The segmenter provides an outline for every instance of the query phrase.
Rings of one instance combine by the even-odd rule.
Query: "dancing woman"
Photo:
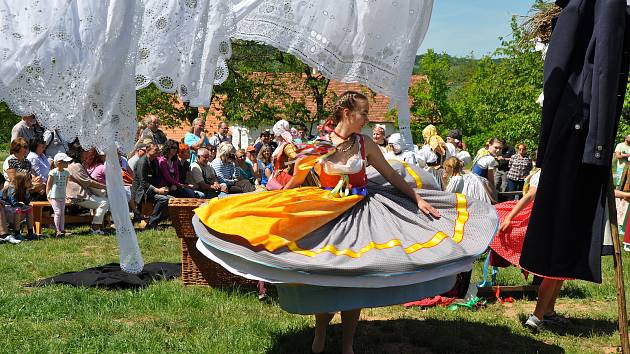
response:
[[[498,225],[497,215],[490,205],[458,194],[420,190],[416,181],[403,179],[385,160],[379,148],[371,139],[360,134],[367,121],[369,107],[367,98],[358,92],[345,92],[339,99],[332,113],[336,124],[327,144],[333,148],[322,155],[298,155],[292,179],[280,190],[214,199],[196,210],[193,224],[200,239],[196,247],[206,256],[235,274],[276,284],[281,307],[291,313],[316,314],[316,331],[311,350],[318,352],[324,351],[326,327],[336,311],[341,313],[343,328],[343,353],[352,353],[354,335],[361,308],[386,306],[448,291],[453,286],[457,273],[469,270],[475,258],[486,249]],[[313,167],[319,172],[321,187],[299,187]],[[370,182],[364,169],[371,164],[389,184]],[[319,151],[317,146],[308,151]]]

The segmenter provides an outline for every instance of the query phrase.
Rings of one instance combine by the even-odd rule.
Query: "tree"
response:
[[[226,82],[219,86],[215,87],[215,97],[220,97],[224,115],[228,121],[251,127],[267,124],[272,124],[281,117],[291,122],[311,126],[328,116],[329,110],[326,103],[330,97],[328,90],[329,80],[319,73],[313,70],[294,56],[283,52],[269,46],[249,41],[235,40],[232,45],[233,54],[228,63],[230,73]],[[315,107],[313,111],[309,108],[308,99],[312,99]]]
[[[0,102],[0,150],[4,149],[8,150],[8,145],[10,144],[11,134],[12,127],[20,121],[20,117],[14,114],[4,102]]]
[[[523,39],[524,33],[514,16],[511,23],[512,31],[511,39],[502,38],[501,46],[493,54],[500,59],[485,57],[476,63],[476,69],[469,82],[453,92],[449,99],[452,114],[443,116],[442,126],[445,130],[457,128],[463,131],[467,144],[473,151],[484,145],[487,139],[495,136],[503,138],[510,144],[525,143],[532,151],[537,147],[540,124],[540,107],[535,101],[542,91],[543,81],[543,61],[540,52],[534,50],[534,42]]]
[[[194,119],[198,116],[198,107],[190,107],[188,103],[182,103],[176,93],[170,94],[159,90],[155,85],[151,84],[145,88],[141,89],[136,92],[136,106],[138,119],[141,119],[150,114],[154,114],[160,117],[161,124],[170,127],[180,126],[184,122],[191,124]]]
[[[421,57],[421,73],[427,76],[427,80],[421,80],[409,89],[409,94],[412,100],[412,104],[410,108],[411,115],[417,118],[411,122],[411,129],[414,141],[422,141],[422,130],[427,123],[432,124],[437,124],[441,122],[444,116],[450,115],[451,109],[448,101],[449,87],[447,81],[448,75],[451,68],[449,61],[448,56],[444,55],[439,56],[430,48],[427,53]]]

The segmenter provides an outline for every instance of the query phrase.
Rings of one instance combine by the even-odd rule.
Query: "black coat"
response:
[[[158,176],[158,167],[156,159],[151,160],[145,155],[138,159],[134,169],[134,176],[132,184],[132,195],[136,203],[139,204],[145,199],[152,200],[156,193],[155,192]]]
[[[526,269],[541,275],[582,279],[601,283],[601,267],[602,241],[606,218],[605,211],[606,199],[611,173],[611,164],[614,142],[627,82],[628,64],[629,24],[625,0],[564,0],[555,2],[563,8],[553,31],[546,57],[544,71],[544,102],[537,164],[543,169],[523,248],[520,263]]]

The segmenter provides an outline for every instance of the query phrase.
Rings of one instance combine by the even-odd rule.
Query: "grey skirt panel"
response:
[[[272,252],[262,249],[253,249],[244,242],[233,242],[239,237],[220,234],[194,218],[193,222],[196,232],[205,244],[257,263],[286,270],[318,274],[348,275],[395,274],[420,271],[464,260],[472,262],[476,256],[484,252],[492,239],[498,226],[498,217],[492,205],[470,198],[466,200],[464,212],[456,210],[456,195],[451,193],[420,190],[420,195],[442,213],[442,218],[434,219],[419,211],[416,204],[395,189],[387,186],[370,185],[368,195],[348,211],[303,238],[290,247],[284,247]],[[463,237],[459,243],[452,239],[458,215],[463,229]],[[435,238],[437,233],[443,233],[444,238],[433,247],[415,248]],[[463,214],[467,215],[465,222],[461,222]],[[338,253],[327,251],[332,249]]]

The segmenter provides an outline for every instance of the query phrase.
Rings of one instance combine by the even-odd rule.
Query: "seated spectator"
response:
[[[100,183],[106,186],[106,179],[105,156],[98,152],[96,148],[92,148],[84,153],[83,165],[91,178]]]
[[[187,185],[179,182],[179,171],[178,160],[179,144],[173,140],[167,140],[163,146],[161,155],[156,158],[158,166],[158,182],[157,187],[165,187],[169,189],[168,194],[174,197],[183,198],[192,198],[196,197],[195,192]]]
[[[167,138],[164,132],[159,128],[160,124],[158,117],[154,115],[150,115],[145,119],[145,123],[147,127],[143,132],[142,137],[143,142],[149,140],[157,145],[161,148],[167,142]]]
[[[210,162],[211,155],[209,150],[205,148],[200,148],[197,152],[197,161],[191,164],[191,168],[188,177],[187,182],[197,191],[201,192],[204,198],[210,199],[229,192],[226,184],[220,184],[214,169],[211,166]]]
[[[131,171],[133,171],[138,160],[141,157],[146,153],[147,145],[143,143],[138,143],[134,151],[133,155],[129,158],[127,162]]]
[[[30,151],[27,156],[27,160],[31,163],[34,175],[40,177],[43,182],[46,182],[51,168],[50,162],[45,154],[46,149],[46,145],[43,139],[31,139],[29,146]]]
[[[229,134],[229,127],[227,123],[223,122],[219,122],[218,126],[218,130],[216,134],[209,139],[209,143],[208,145],[212,146],[216,149],[218,149],[218,147],[221,143],[225,142],[230,143],[232,142],[232,138]]]
[[[30,162],[26,158],[29,152],[28,147],[28,142],[23,138],[19,137],[11,142],[10,151],[11,155],[4,161],[3,168],[3,172],[6,179],[10,180],[7,174],[7,170],[12,169],[16,172],[22,172],[32,175],[30,192],[35,199],[45,199],[45,183],[41,177],[37,176]]]
[[[256,155],[258,155],[261,148],[265,145],[270,145],[272,149],[272,151],[276,149],[278,145],[275,141],[272,141],[271,136],[271,134],[269,130],[264,130],[263,133],[262,131],[258,140],[254,145]]]
[[[192,124],[192,131],[186,134],[184,138],[184,143],[190,147],[191,151],[191,155],[190,160],[191,164],[196,161],[197,151],[199,148],[208,146],[209,142],[205,132],[205,121],[200,118],[196,118]]]
[[[172,197],[168,196],[169,187],[157,188],[159,175],[157,161],[156,159],[159,154],[159,149],[157,145],[152,143],[147,147],[147,153],[138,160],[134,172],[134,178],[132,186],[132,195],[137,205],[141,205],[143,201],[153,202],[154,206],[153,212],[149,218],[148,222],[145,229],[152,229],[156,227],[161,220],[165,219],[168,215],[168,200]]]
[[[247,159],[245,151],[243,149],[239,149],[236,153],[236,165],[238,170],[238,174],[243,178],[241,179],[248,180],[254,187],[256,184],[256,174],[254,170],[253,166],[249,160]]]
[[[93,234],[104,234],[102,229],[105,215],[109,209],[109,204],[106,195],[106,186],[91,178],[87,171],[81,162],[83,157],[87,157],[87,153],[77,144],[71,144],[67,154],[74,160],[68,165],[67,171],[71,174],[66,187],[66,197],[71,203],[94,211],[94,216],[92,220],[91,226]]]
[[[386,133],[386,125],[382,124],[376,124],[373,129],[372,139],[379,147],[382,153],[384,154],[388,151],[386,149],[388,145],[388,141],[385,137]]]
[[[187,144],[180,143],[178,153],[178,164],[177,164],[179,172],[179,177],[178,181],[182,184],[189,184],[185,181],[187,181],[188,172],[190,171],[191,165],[189,160],[190,158],[190,148]]]
[[[46,130],[43,135],[43,140],[47,146],[45,152],[46,157],[51,161],[57,153],[66,153],[68,149],[68,142],[63,139],[59,132],[57,128],[52,130]]]
[[[248,181],[243,179],[239,173],[239,171],[235,164],[236,155],[236,151],[232,144],[227,142],[225,142],[220,144],[217,150],[217,157],[212,161],[211,165],[215,171],[215,172],[220,183],[227,186],[230,193],[237,193],[250,192],[255,190],[254,186]]]
[[[258,162],[254,147],[250,145],[250,146],[247,147],[246,152],[246,160],[248,164],[252,166],[253,173],[256,185],[260,185],[261,179],[260,170],[259,172],[258,166]]]
[[[11,141],[15,141],[17,138],[21,138],[26,139],[27,143],[36,136],[36,132],[34,126],[37,122],[34,116],[30,115],[31,116],[23,116],[21,120],[12,128],[11,135]]]
[[[257,169],[261,177],[260,183],[262,186],[266,186],[267,182],[273,173],[272,148],[270,145],[264,145],[258,153],[257,158]]]

